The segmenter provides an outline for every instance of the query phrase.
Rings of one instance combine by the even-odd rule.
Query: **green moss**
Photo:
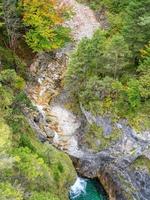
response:
[[[148,170],[149,174],[150,172],[150,160],[144,156],[140,156],[132,163],[131,167],[134,169],[140,170],[144,169]]]
[[[93,124],[89,126],[88,131],[85,135],[84,138],[85,143],[89,146],[88,147],[95,151],[100,151],[111,146],[112,143],[118,140],[119,140],[119,139],[121,135],[121,131],[119,129],[113,128],[113,129],[112,133],[108,136],[107,137],[103,135],[103,130],[102,128],[97,126],[96,124]]]
[[[135,189],[132,185],[132,184],[128,182],[124,176],[120,173],[118,171],[117,176],[120,182],[120,184],[123,190],[123,193],[127,200],[133,200],[133,193],[135,190]]]

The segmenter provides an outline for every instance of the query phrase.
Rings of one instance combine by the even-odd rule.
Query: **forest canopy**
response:
[[[30,65],[35,57],[36,53],[47,52],[51,55],[61,48],[67,43],[71,41],[70,33],[70,29],[64,26],[65,21],[72,15],[71,9],[63,5],[57,0],[0,0],[0,199],[33,200],[66,200],[68,197],[68,188],[74,179],[76,174],[68,156],[49,145],[40,143],[35,133],[30,126],[22,111],[24,107],[28,109],[35,109],[25,92],[26,82],[31,79],[28,69]],[[74,106],[82,106],[96,116],[99,115],[111,117],[115,122],[121,119],[125,119],[137,130],[146,130],[150,128],[150,122],[149,118],[150,110],[150,6],[150,0],[77,0],[84,3],[92,8],[96,14],[104,12],[108,21],[108,26],[105,30],[99,29],[95,32],[92,38],[84,38],[78,45],[69,59],[69,63],[64,82],[65,86],[70,93],[70,99],[73,99]],[[91,132],[96,132],[96,128],[91,126]]]
[[[42,144],[34,131],[30,126],[26,116],[25,117],[22,110],[25,108],[29,110],[35,111],[35,108],[25,93],[26,81],[28,81],[30,77],[28,68],[36,52],[47,51],[51,52],[61,47],[70,40],[69,29],[63,27],[63,23],[69,16],[69,9],[64,7],[58,8],[58,1],[48,0],[43,0],[39,1],[33,0],[22,0],[18,1],[14,0],[4,0],[0,2],[0,199],[5,200],[13,199],[18,200],[43,200],[48,199],[59,200],[68,199],[68,188],[74,179],[76,174],[70,160],[67,155],[57,150],[47,143]]]
[[[70,32],[69,28],[63,26],[65,20],[71,16],[71,12],[70,8],[63,5],[59,7],[59,2],[52,0],[43,0],[39,1],[33,0],[21,0],[17,1],[13,0],[9,1],[8,0],[1,1],[0,8],[1,9],[0,16],[1,24],[7,33],[10,48],[15,48],[17,41],[23,38],[29,46],[34,52],[47,51],[52,51],[59,48],[63,47],[65,43],[70,41]]]
[[[150,58],[150,12],[150,0],[142,1],[135,0],[130,2],[129,0],[123,1],[118,0],[116,1],[109,0],[97,1],[85,1],[81,1],[89,5],[99,13],[102,8],[105,12],[109,25],[106,30],[98,30],[91,39],[84,38],[72,55],[70,61],[66,76],[65,84],[70,90],[73,98],[87,109],[95,115],[99,114],[113,116],[114,119],[121,118],[128,118],[131,125],[136,124],[141,125],[145,122],[146,126],[150,126],[148,115],[150,112]]]

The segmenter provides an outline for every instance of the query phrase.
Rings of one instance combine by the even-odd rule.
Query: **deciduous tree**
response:
[[[64,9],[59,7],[57,3],[59,2],[52,0],[21,0],[20,6],[22,9],[22,14],[23,22],[27,29],[27,31],[25,37],[27,43],[35,52],[44,51],[51,51],[61,47],[65,44],[65,42],[69,41],[69,29],[63,26],[64,21],[65,19],[64,14],[65,10]]]

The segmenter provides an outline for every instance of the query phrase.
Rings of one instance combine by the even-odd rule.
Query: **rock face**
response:
[[[82,38],[86,37],[91,38],[95,30],[97,30],[97,28],[99,28],[104,24],[99,23],[96,19],[95,15],[94,15],[93,11],[86,6],[78,3],[74,0],[62,0],[61,2],[62,4],[66,4],[67,7],[68,5],[72,8],[75,13],[75,14],[72,19],[66,22],[65,25],[71,28],[73,37],[75,41],[79,42]]]
[[[38,54],[33,63],[30,67],[31,76],[33,81],[28,83],[26,91],[29,97],[37,109],[40,114],[36,113],[32,122],[34,123],[34,127],[38,126],[45,137],[56,146],[62,150],[67,151],[70,155],[78,154],[78,158],[82,153],[78,147],[76,136],[77,131],[80,126],[80,120],[75,116],[67,109],[65,107],[65,102],[61,101],[52,101],[60,92],[62,88],[62,81],[68,60],[68,56],[81,39],[85,37],[92,37],[92,36],[96,29],[100,28],[101,24],[97,21],[93,11],[86,6],[82,5],[78,3],[74,0],[64,0],[60,1],[60,5],[65,4],[73,9],[74,14],[72,18],[63,25],[70,27],[72,31],[72,35],[74,40],[74,44],[68,44],[65,48],[58,51],[53,54],[44,53]]]
[[[87,7],[80,4],[73,0],[64,0],[60,3],[65,3],[73,7],[75,14],[73,18],[64,25],[71,27],[75,43],[68,46],[54,54],[43,53],[38,55],[37,56],[30,68],[32,80],[28,83],[26,91],[29,97],[37,109],[32,111],[24,109],[23,111],[27,117],[30,124],[36,131],[41,141],[48,141],[58,148],[68,153],[72,158],[79,174],[91,178],[98,177],[108,193],[110,200],[150,200],[150,131],[146,131],[142,133],[137,133],[122,120],[118,123],[113,123],[110,118],[101,116],[94,116],[81,106],[82,116],[78,118],[65,107],[66,102],[69,101],[67,94],[62,90],[63,86],[62,81],[67,64],[69,55],[75,45],[84,37],[91,37],[96,29],[103,26],[97,21],[93,12]],[[86,134],[86,127],[89,125],[93,125],[103,130],[102,131],[99,140],[96,144],[101,150],[94,152],[86,147],[81,142],[78,146],[78,135],[82,132],[83,138]],[[119,137],[113,137],[111,136],[119,133]],[[106,141],[105,145],[102,144]]]
[[[92,156],[86,157],[82,160],[75,160],[76,166],[80,173],[86,176],[91,177],[98,177],[103,184],[106,190],[109,194],[110,199],[125,200],[123,199],[131,200],[129,199],[142,200],[148,200],[150,196],[150,135],[150,131],[146,131],[142,133],[138,133],[126,124],[127,123],[123,120],[115,124],[109,122],[112,120],[107,120],[101,116],[95,117],[90,113],[81,108],[89,124],[90,123],[95,123],[97,126],[104,126],[104,129],[103,133],[105,138],[105,127],[116,126],[116,129],[121,130],[121,134],[119,139],[114,142],[110,143],[108,147],[103,149],[101,152],[96,153]],[[105,126],[104,125],[104,121],[106,122]]]

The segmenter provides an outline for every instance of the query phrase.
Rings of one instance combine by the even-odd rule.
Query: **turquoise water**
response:
[[[70,199],[71,200],[108,200],[108,198],[106,196],[106,192],[105,194],[104,190],[96,180],[92,180],[80,178],[78,176],[77,180],[73,186],[71,187],[69,195]]]

